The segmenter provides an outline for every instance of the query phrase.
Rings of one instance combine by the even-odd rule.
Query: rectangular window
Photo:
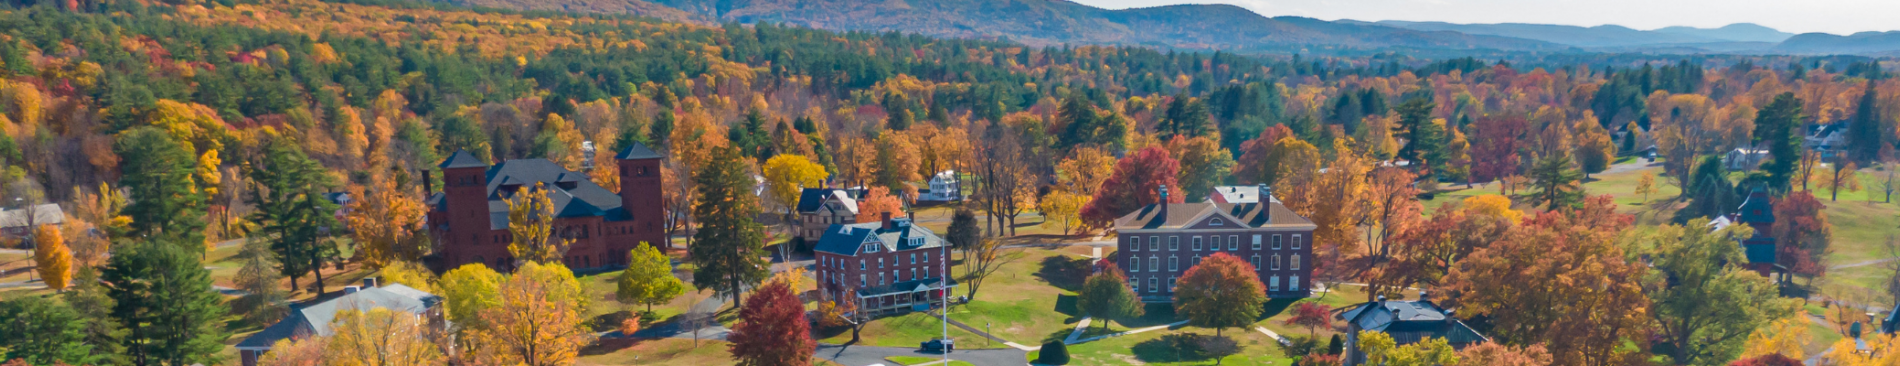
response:
[[[1178,271],[1178,258],[1171,255],[1169,265],[1169,271]]]
[[[910,256],[910,264],[916,264],[917,262],[917,255],[913,252]]]
[[[929,263],[929,255],[926,251],[924,254],[923,252],[923,262]]]
[[[1198,265],[1201,261],[1201,257],[1197,255],[1192,258],[1191,262],[1191,266],[1196,265]]]
[[[1292,239],[1292,249],[1302,249],[1302,234],[1293,234]]]
[[[1274,276],[1270,278],[1269,287],[1269,291],[1279,291],[1280,287],[1280,276]]]
[[[1168,250],[1175,251],[1179,249],[1179,236],[1169,236]]]
[[[1171,276],[1168,280],[1167,289],[1171,292],[1175,290],[1177,281],[1176,277]]]
[[[1291,256],[1290,269],[1295,270],[1301,270],[1301,255],[1295,254]]]
[[[1250,264],[1257,270],[1260,266],[1260,256],[1256,254],[1250,258]]]
[[[1192,245],[1192,250],[1199,251],[1203,249],[1203,244],[1202,237],[1198,236],[1191,237]]]
[[[1129,262],[1129,272],[1140,272],[1140,266],[1141,258],[1132,258]]]
[[[1235,251],[1239,250],[1239,237],[1236,235],[1230,235],[1228,238],[1228,249],[1231,251]]]
[[[1262,235],[1256,234],[1252,236],[1251,248],[1254,250],[1260,250],[1262,246]]]
[[[1158,261],[1158,257],[1151,256],[1148,260],[1148,267],[1152,271],[1160,271],[1160,267]]]
[[[1155,250],[1159,250],[1160,241],[1158,236],[1150,236],[1148,240],[1149,244],[1148,245],[1148,250],[1152,251]]]
[[[879,268],[885,268],[884,258],[878,258]]]
[[[1130,279],[1129,284],[1134,292],[1138,293],[1140,290],[1140,283],[1139,279]]]
[[[1158,282],[1157,278],[1151,277],[1148,280],[1148,288],[1151,293],[1155,292],[1158,286]]]
[[[1291,276],[1288,282],[1288,286],[1289,290],[1300,290],[1301,286],[1300,277],[1296,275]]]
[[[863,270],[867,268],[866,265],[866,261],[862,259],[860,259],[860,270]]]
[[[1275,255],[1272,257],[1272,261],[1271,265],[1273,270],[1281,270],[1281,258],[1279,255]]]
[[[1282,234],[1273,234],[1271,244],[1271,249],[1278,250],[1282,248]]]
[[[1141,237],[1137,236],[1129,237],[1129,247],[1131,251],[1139,251],[1141,248]]]
[[[867,277],[866,275],[862,274],[860,274],[860,287],[867,286],[868,286]]]

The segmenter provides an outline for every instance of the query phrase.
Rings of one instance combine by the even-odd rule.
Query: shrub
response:
[[[1038,364],[1057,365],[1062,365],[1066,364],[1071,360],[1065,344],[1061,341],[1051,341],[1043,344],[1037,362]]]
[[[1327,347],[1327,355],[1339,355],[1343,353],[1343,342],[1342,337],[1338,334],[1334,334],[1331,338],[1330,342]]]

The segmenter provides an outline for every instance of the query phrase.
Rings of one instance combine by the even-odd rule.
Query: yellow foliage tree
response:
[[[768,159],[763,167],[763,174],[765,178],[768,202],[784,210],[785,214],[790,215],[797,205],[802,189],[821,187],[827,174],[824,167],[803,156],[798,155],[782,154]]]
[[[550,113],[542,125],[542,133],[553,137],[559,148],[548,152],[548,158],[568,169],[577,171],[582,169],[582,163],[585,159],[582,152],[582,145],[585,139],[581,132],[577,130],[573,123],[557,114]]]
[[[518,192],[506,200],[509,208],[509,220],[508,229],[513,240],[508,247],[509,253],[519,261],[546,263],[561,261],[568,247],[573,241],[567,238],[556,238],[553,231],[554,209],[545,184],[537,182],[532,188]]]
[[[1840,191],[1859,192],[1862,188],[1858,173],[1858,167],[1852,162],[1834,163],[1832,169],[1823,168],[1822,171],[1810,175],[1810,180],[1812,185],[1828,191],[1830,195],[1830,201],[1838,201],[1838,195]]]
[[[1804,345],[1809,338],[1808,321],[1804,315],[1779,320],[1765,327],[1756,330],[1750,335],[1740,358],[1746,359],[1771,354],[1779,354],[1794,359],[1805,359]]]
[[[38,272],[47,287],[56,290],[62,290],[68,287],[72,274],[72,267],[73,257],[63,240],[59,228],[52,225],[41,225],[36,228],[33,240],[36,246],[34,253]]]
[[[1644,202],[1648,202],[1651,194],[1655,193],[1657,190],[1655,184],[1656,177],[1654,173],[1650,171],[1646,171],[1640,176],[1633,193],[1644,196]]]
[[[1507,197],[1495,194],[1484,194],[1463,199],[1464,208],[1468,213],[1505,219],[1511,222],[1517,222],[1522,216],[1522,212],[1511,209],[1512,201]]]
[[[328,337],[307,337],[300,339],[284,339],[273,344],[271,350],[260,357],[257,365],[266,366],[326,366],[325,357]]]
[[[22,82],[0,82],[0,96],[5,96],[5,110],[0,110],[11,116],[12,121],[21,124],[20,133],[30,133],[42,121],[44,97],[33,84]]]
[[[618,149],[625,148],[618,146],[609,146],[610,142],[614,141],[620,128],[613,126],[606,126],[599,130],[592,139],[597,149],[593,159],[593,166],[588,172],[590,180],[608,190],[618,193],[620,187],[618,162],[615,158]]]
[[[1087,197],[1092,197],[1104,182],[1113,174],[1116,158],[1101,149],[1093,147],[1079,147],[1074,149],[1070,156],[1059,163],[1057,169],[1057,185],[1062,191],[1072,194]]]
[[[469,351],[477,364],[500,365],[563,366],[573,364],[581,348],[593,342],[595,334],[584,326],[583,307],[571,298],[563,299],[558,284],[543,283],[532,276],[516,274],[500,285],[498,304],[479,312],[484,324],[468,333]]]
[[[417,315],[376,306],[365,311],[353,310],[341,310],[331,325],[333,332],[324,348],[325,366],[396,366],[445,364],[446,356],[433,340],[437,335],[430,328],[426,319]]]
[[[1089,201],[1092,197],[1061,191],[1053,191],[1041,198],[1039,210],[1046,218],[1046,223],[1059,225],[1062,229],[1064,235],[1070,234],[1071,230],[1079,226],[1081,222],[1079,216],[1081,210]]]
[[[380,281],[384,283],[394,283],[403,285],[430,293],[439,293],[436,289],[437,278],[433,273],[417,262],[402,261],[385,265],[380,272]]]
[[[1862,337],[1866,341],[1867,348],[1864,352],[1858,349],[1855,338],[1843,338],[1833,344],[1827,352],[1822,356],[1820,365],[1839,366],[1883,366],[1900,365],[1900,335],[1888,334],[1871,334]]]
[[[482,321],[481,312],[499,304],[498,292],[504,277],[483,263],[467,264],[445,273],[438,282],[439,290],[445,300],[447,317],[450,322],[463,329],[478,327]]]
[[[373,268],[383,268],[390,263],[417,261],[429,253],[428,242],[422,233],[425,210],[422,202],[397,188],[391,179],[373,179],[368,186],[351,186],[351,195],[359,198],[352,202],[344,221],[350,229],[350,236],[355,242],[358,255]]]

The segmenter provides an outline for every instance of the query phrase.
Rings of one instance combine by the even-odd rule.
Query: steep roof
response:
[[[1151,204],[1115,220],[1114,225],[1118,231],[1130,230],[1179,229],[1193,224],[1210,215],[1218,214],[1227,216],[1235,222],[1243,224],[1249,228],[1278,228],[1311,229],[1317,227],[1311,221],[1295,213],[1276,200],[1265,203],[1181,203],[1167,204],[1164,211],[1160,204]]]
[[[821,208],[827,200],[834,197],[838,199],[849,212],[856,214],[858,206],[851,192],[843,189],[827,188],[806,188],[801,191],[800,197],[796,205],[797,212],[813,212]]]
[[[616,159],[625,160],[648,159],[658,159],[663,157],[639,142],[634,142],[633,144],[623,149],[616,157]]]
[[[440,168],[446,169],[457,168],[486,167],[488,164],[465,150],[459,149],[437,166]]]
[[[491,229],[506,229],[508,208],[505,200],[516,192],[530,189],[538,182],[547,191],[557,217],[606,216],[610,219],[622,217],[621,196],[592,182],[582,173],[571,171],[551,161],[544,159],[517,159],[504,161],[489,168],[486,172],[488,184],[486,190],[489,205]]]
[[[1772,203],[1767,193],[1759,187],[1755,187],[1749,194],[1738,210],[1739,217],[1736,221],[1747,223],[1771,223],[1775,222]]]
[[[64,212],[58,204],[46,203],[18,209],[0,210],[0,227],[10,228],[44,224],[62,224],[64,219]]]
[[[327,336],[332,334],[331,325],[337,313],[343,310],[363,310],[383,308],[410,313],[419,314],[441,302],[442,297],[399,284],[389,284],[379,287],[368,288],[313,304],[307,304],[293,310],[289,316],[240,342],[237,347],[241,349],[268,349],[277,341],[305,334],[313,334]]]
[[[1389,333],[1400,332],[1425,332],[1446,338],[1448,342],[1455,345],[1481,343],[1489,340],[1456,318],[1450,316],[1448,311],[1427,300],[1411,301],[1384,300],[1364,303],[1341,314],[1340,318],[1351,324],[1359,326],[1360,329],[1381,331]]]
[[[880,243],[886,251],[899,251],[939,247],[945,245],[945,241],[929,229],[920,225],[912,225],[908,219],[892,219],[892,228],[884,228],[881,221],[851,224],[833,224],[824,233],[813,250],[823,252],[855,257],[863,243],[870,242]],[[922,239],[921,243],[913,244],[912,239]]]

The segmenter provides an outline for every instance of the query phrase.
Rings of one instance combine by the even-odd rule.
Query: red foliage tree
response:
[[[1292,131],[1282,123],[1267,128],[1261,132],[1257,138],[1245,141],[1240,146],[1241,154],[1233,171],[1233,175],[1240,184],[1257,184],[1266,173],[1263,169],[1267,168],[1266,160],[1272,155],[1273,145],[1282,138],[1294,135]]]
[[[1517,173],[1521,157],[1518,152],[1528,147],[1521,137],[1529,134],[1529,123],[1523,116],[1504,116],[1502,117],[1483,117],[1474,122],[1477,131],[1469,153],[1474,166],[1471,172],[1471,180],[1475,182],[1487,182]]]
[[[728,338],[730,342],[729,351],[741,366],[809,366],[817,344],[810,338],[810,326],[806,318],[803,304],[784,281],[771,281],[753,294],[740,311],[741,322],[734,327]]]
[[[1189,268],[1180,279],[1174,293],[1176,313],[1187,318],[1192,325],[1216,329],[1217,336],[1226,327],[1243,327],[1254,322],[1262,311],[1266,300],[1265,291],[1252,265],[1228,253],[1217,252]]]
[[[1752,358],[1737,360],[1729,364],[1729,366],[1802,366],[1802,362],[1780,354],[1770,354]]]
[[[1308,328],[1310,334],[1316,334],[1315,328],[1329,326],[1331,317],[1332,308],[1326,305],[1310,301],[1304,301],[1297,304],[1293,309],[1292,317],[1284,321],[1284,324],[1296,326],[1300,326]]]
[[[1093,227],[1105,227],[1116,218],[1149,204],[1161,202],[1156,188],[1163,185],[1169,187],[1168,203],[1183,203],[1185,195],[1176,180],[1180,167],[1165,148],[1155,144],[1118,161],[1114,172],[1102,185],[1088,205],[1083,208],[1081,215],[1084,224]]]
[[[1808,191],[1795,191],[1773,201],[1775,222],[1770,235],[1778,241],[1778,262],[1791,270],[1783,275],[1784,284],[1789,274],[1812,278],[1825,275],[1826,269],[1823,260],[1830,251],[1831,227],[1824,211],[1826,206]]]

